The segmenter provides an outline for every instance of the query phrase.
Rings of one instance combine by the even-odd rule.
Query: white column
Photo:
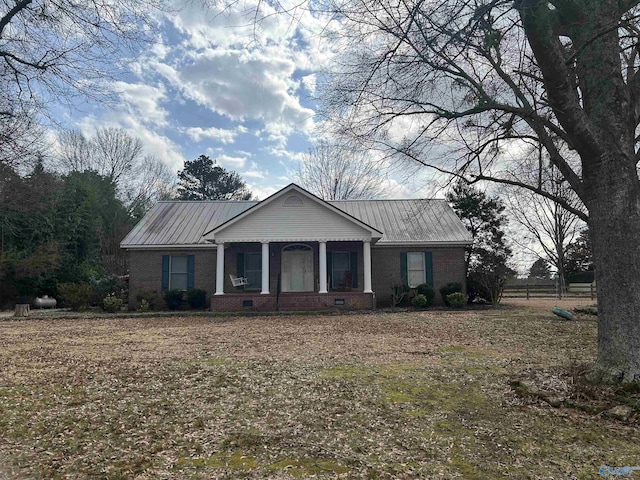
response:
[[[370,241],[363,241],[364,272],[364,293],[372,293],[372,282],[371,278],[372,274],[371,265],[371,248]]]
[[[269,242],[263,242],[262,245],[262,289],[261,294],[270,294],[269,284],[270,276],[269,267],[270,263]]]
[[[319,242],[319,293],[328,293],[327,286],[327,261],[326,242]]]
[[[224,243],[217,243],[217,253],[216,276],[216,290],[215,295],[224,295]]]

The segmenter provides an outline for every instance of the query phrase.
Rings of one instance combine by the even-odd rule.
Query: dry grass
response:
[[[219,319],[193,318],[2,321],[0,332],[0,458],[6,459],[5,470],[25,478],[289,478],[307,476],[358,478],[597,478],[600,464],[615,466],[636,465],[640,456],[640,434],[634,417],[625,423],[574,408],[553,408],[538,398],[519,396],[511,385],[515,378],[529,378],[569,399],[576,367],[594,359],[596,327],[592,316],[576,322],[562,322],[534,303],[528,306],[472,311],[445,311],[325,316],[267,317]]]

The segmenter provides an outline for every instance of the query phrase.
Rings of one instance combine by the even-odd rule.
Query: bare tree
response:
[[[4,117],[0,116],[0,163],[15,169],[22,167],[27,170],[35,165],[37,161],[49,147],[48,143],[45,140],[44,130],[38,122],[34,120],[33,116],[29,114],[23,114],[2,118]]]
[[[108,177],[117,184],[122,176],[131,171],[135,163],[139,161],[143,152],[143,145],[141,139],[130,136],[123,128],[105,128],[97,130],[93,141],[95,154],[95,170],[102,175]]]
[[[94,169],[94,145],[78,130],[65,130],[59,132],[57,138],[58,140],[59,152],[55,161],[58,169],[64,172],[76,171],[80,172]]]
[[[121,189],[124,198],[124,202],[127,206],[131,215],[137,218],[141,218],[157,201],[170,199],[174,196],[175,184],[175,175],[167,165],[159,159],[151,155],[146,155],[142,159],[133,169],[125,188]]]
[[[524,242],[518,242],[520,246],[526,249],[536,257],[549,263],[555,268],[558,278],[560,295],[566,294],[565,268],[568,249],[578,236],[580,231],[584,226],[584,222],[557,202],[528,190],[517,187],[507,186],[504,190],[505,203],[510,217],[524,232]],[[528,170],[529,173],[541,174],[538,179],[543,188],[557,197],[562,199],[575,210],[584,210],[583,204],[559,172],[552,164],[541,169]],[[528,173],[521,168],[518,177],[526,178]],[[530,247],[532,241],[535,247]]]
[[[366,199],[378,197],[383,193],[382,184],[384,179],[379,168],[365,152],[349,146],[320,142],[306,154],[296,176],[296,181],[303,187],[325,200],[345,200]]]
[[[174,175],[160,159],[151,155],[144,155],[144,151],[142,141],[120,128],[96,129],[95,136],[88,138],[78,130],[61,131],[58,136],[59,153],[57,161],[58,170],[65,173],[89,170],[94,171],[112,181],[120,198],[128,208],[129,213],[137,217],[143,215],[158,199],[170,196]]]
[[[109,101],[112,97],[114,83],[109,81],[126,63],[117,61],[122,56],[132,57],[142,42],[152,41],[155,22],[153,14],[155,8],[165,8],[165,0],[88,0],[79,2],[72,0],[0,0],[0,155],[0,161],[18,164],[41,150],[41,146],[34,142],[42,116],[55,123],[57,119],[48,107],[52,105],[74,108],[80,98]],[[14,156],[4,154],[8,151],[18,154]]]
[[[77,1],[71,0],[48,1],[42,0],[0,0],[0,116],[12,116],[20,112],[37,110],[45,114],[49,102],[70,102],[78,96],[104,99],[111,91],[107,81],[118,67],[117,59],[125,52],[130,55],[136,50],[140,43],[152,40],[154,21],[152,17],[154,8],[164,8],[163,0],[114,0],[107,2],[96,0]]]
[[[348,50],[341,55],[342,62],[325,89],[326,114],[338,128],[387,152],[472,182],[488,180],[523,188],[554,201],[588,223],[595,259],[599,309],[598,357],[588,376],[594,381],[627,382],[640,380],[640,254],[637,244],[640,233],[640,182],[636,165],[640,157],[636,136],[640,119],[640,15],[639,0],[399,0],[336,0],[331,7]],[[525,144],[542,145],[549,159],[587,209],[582,212],[542,184],[511,176],[515,165],[523,159],[520,147]]]

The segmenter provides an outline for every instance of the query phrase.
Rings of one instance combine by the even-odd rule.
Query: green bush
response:
[[[409,301],[409,293],[410,289],[408,285],[398,284],[392,286],[392,307],[404,306],[408,305]]]
[[[165,292],[164,297],[165,302],[169,310],[176,310],[180,309],[183,305],[184,299],[184,291],[177,289],[173,289]]]
[[[69,306],[73,310],[79,310],[87,308],[90,300],[93,293],[93,289],[91,285],[84,283],[79,284],[77,283],[64,283],[58,285],[58,293],[65,305]]]
[[[444,302],[447,306],[451,306],[447,298],[450,294],[458,292],[462,292],[462,286],[460,283],[456,283],[452,282],[453,283],[448,283],[440,288],[439,290],[441,294],[442,298]]]
[[[446,304],[454,308],[460,308],[466,304],[466,297],[463,293],[459,292],[455,292],[450,294],[446,297]]]
[[[149,311],[150,307],[149,304],[146,299],[142,299],[140,302],[139,311],[141,312],[145,312]]]
[[[152,310],[156,310],[158,297],[157,291],[153,290],[136,290],[135,299],[140,303],[141,307],[144,302],[146,305],[146,310],[142,311]]]
[[[190,308],[197,309],[202,309],[206,307],[206,291],[201,289],[193,289],[186,292],[186,301]]]
[[[416,295],[422,295],[426,298],[427,302],[427,307],[432,305],[435,297],[435,292],[432,286],[426,283],[422,283],[416,287]]]
[[[414,307],[421,308],[425,308],[429,306],[428,300],[426,296],[422,294],[417,294],[412,300],[411,302]]]
[[[112,294],[108,294],[103,300],[103,306],[105,311],[112,313],[120,311],[123,303],[123,300]]]
[[[93,290],[92,296],[90,300],[92,305],[99,305],[103,303],[103,299],[108,295],[120,298],[126,297],[127,284],[119,277],[114,275],[110,275],[93,279],[91,283]]]

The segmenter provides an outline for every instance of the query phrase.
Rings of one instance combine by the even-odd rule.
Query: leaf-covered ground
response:
[[[137,478],[141,479],[206,478],[290,478],[307,476],[355,478],[598,478],[599,466],[636,466],[640,460],[640,434],[636,420],[636,393],[583,387],[576,373],[595,356],[596,317],[584,316],[577,322],[564,322],[533,304],[475,311],[441,311],[313,316],[208,318],[188,317],[133,319],[2,320],[0,326],[0,472],[10,478]],[[624,421],[606,414],[616,402],[632,406],[634,412]]]

